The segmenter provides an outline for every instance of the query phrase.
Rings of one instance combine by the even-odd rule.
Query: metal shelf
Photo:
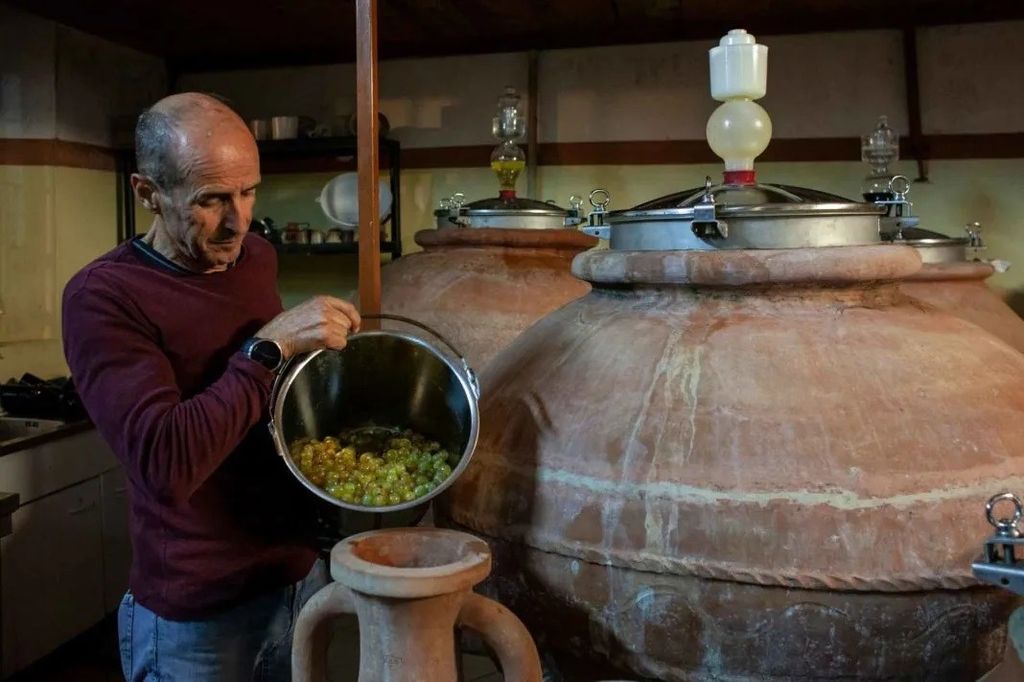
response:
[[[319,255],[358,254],[359,243],[357,242],[339,243],[305,244],[274,244],[275,249],[282,255]],[[395,246],[390,242],[381,242],[380,247],[381,253],[393,252]]]

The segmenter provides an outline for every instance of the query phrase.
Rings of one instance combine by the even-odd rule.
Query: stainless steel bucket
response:
[[[344,509],[365,512],[394,512],[422,505],[445,490],[464,471],[476,447],[479,428],[479,384],[463,355],[435,331],[409,318],[385,315],[363,318],[399,321],[427,331],[451,351],[448,355],[419,336],[400,331],[378,330],[352,334],[344,351],[317,351],[292,358],[279,376],[272,391],[270,429],[277,450],[298,480],[321,499]],[[450,462],[453,474],[423,497],[396,505],[371,507],[347,503],[333,497],[307,479],[289,454],[289,444],[304,438],[325,438],[345,430],[370,425],[409,428],[442,445],[447,451],[458,454],[458,462]]]

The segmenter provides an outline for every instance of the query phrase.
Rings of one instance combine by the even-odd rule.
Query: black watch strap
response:
[[[252,360],[258,363],[270,371],[277,371],[283,365],[284,361],[283,351],[277,342],[267,339],[253,337],[248,339],[244,342],[241,351]]]

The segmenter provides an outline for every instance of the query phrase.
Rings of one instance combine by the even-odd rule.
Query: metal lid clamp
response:
[[[873,202],[877,205],[885,207],[886,211],[886,216],[882,218],[882,222],[885,227],[884,231],[895,231],[894,240],[904,240],[902,229],[910,227],[916,227],[919,223],[919,218],[912,215],[912,203],[906,198],[909,193],[911,184],[908,178],[902,175],[896,175],[891,178],[888,185],[892,198],[881,199]]]
[[[706,176],[704,194],[697,203],[693,204],[693,217],[691,228],[696,236],[702,239],[724,239],[728,237],[728,227],[726,222],[717,218],[715,201],[712,183],[710,176]]]
[[[970,241],[968,246],[978,249],[983,249],[985,246],[981,234],[981,229],[982,227],[980,222],[974,221],[964,227]]]
[[[600,239],[610,239],[610,227],[605,222],[605,218],[608,212],[607,207],[610,201],[610,193],[604,189],[599,188],[593,190],[589,195],[589,201],[593,210],[587,215],[587,226],[581,228],[581,231],[588,235],[597,237]]]
[[[987,521],[995,528],[995,533],[984,543],[984,555],[972,564],[972,572],[979,581],[1002,587],[1018,595],[1024,595],[1024,548],[1024,539],[1018,526],[1024,514],[1024,507],[1017,496],[1007,491],[994,496],[986,503],[985,508]],[[995,506],[1004,501],[1013,504],[1013,517],[996,519],[993,514]]]
[[[570,196],[568,213],[565,222],[566,227],[574,227],[580,225],[584,220],[582,207],[583,203],[583,198],[575,194]]]
[[[470,222],[469,217],[461,215],[463,205],[465,201],[465,195],[460,192],[456,192],[449,198],[449,221],[459,226],[464,227],[468,226]]]
[[[444,218],[449,222],[457,226],[467,226],[468,220],[462,219],[461,212],[465,197],[462,192],[457,192],[449,197],[442,197],[439,202],[439,209],[434,213],[440,219]]]

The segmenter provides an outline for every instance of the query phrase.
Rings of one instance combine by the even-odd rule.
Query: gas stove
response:
[[[12,378],[0,386],[0,411],[10,416],[27,418],[69,421],[77,421],[86,417],[85,411],[70,378],[66,377],[45,380],[26,372],[20,379]]]

